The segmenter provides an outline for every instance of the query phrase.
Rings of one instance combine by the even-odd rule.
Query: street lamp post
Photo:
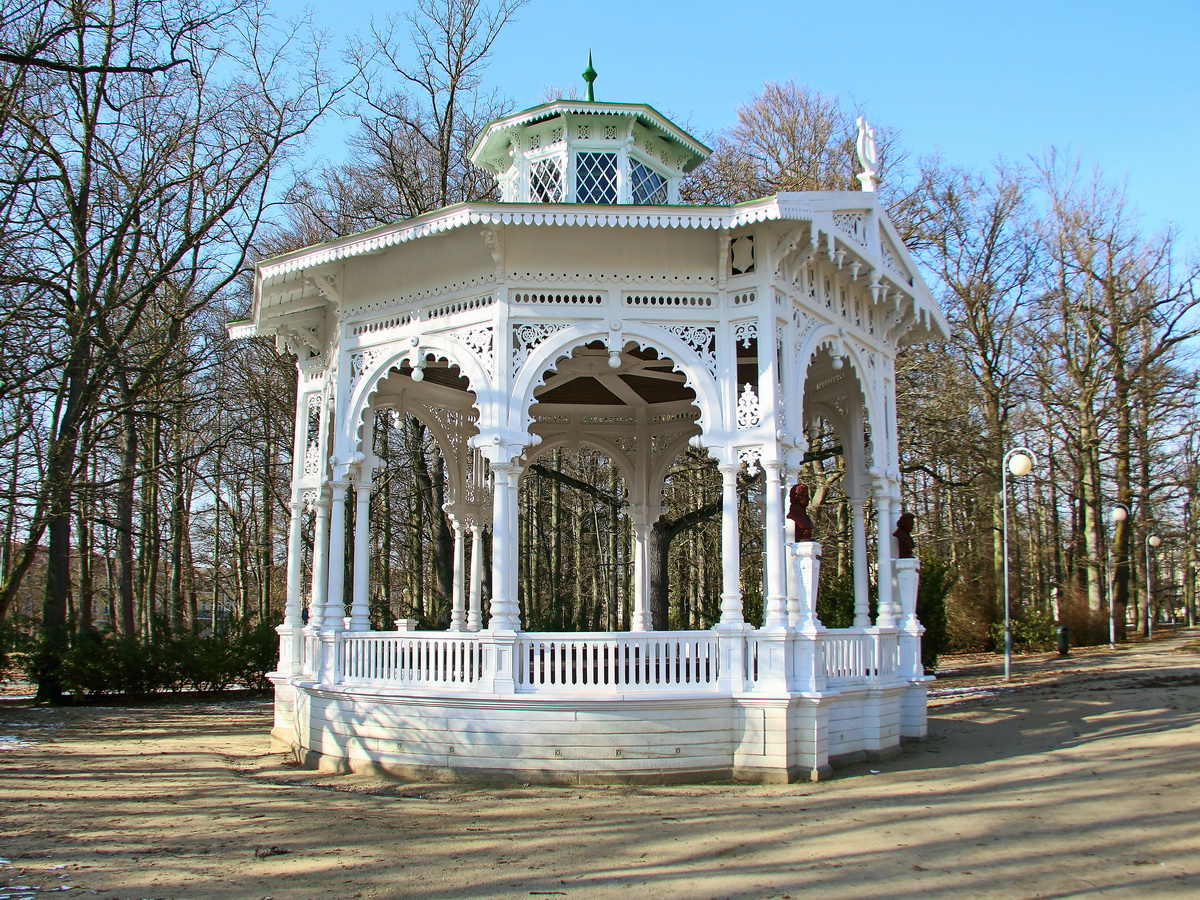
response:
[[[1010,473],[1017,478],[1029,474],[1036,463],[1036,458],[1032,451],[1024,447],[1017,447],[1008,451],[1002,459],[1002,525],[1003,539],[1004,649],[1004,677],[1006,681],[1011,679],[1012,639],[1009,570],[1008,523],[1008,501],[1007,478]]]
[[[1151,591],[1152,592],[1151,550],[1160,546],[1162,542],[1161,538],[1153,533],[1146,536],[1146,590],[1144,619],[1145,623],[1145,634],[1148,639],[1152,637],[1152,624],[1153,620]]]
[[[1115,588],[1115,564],[1112,558],[1111,543],[1109,549],[1109,577],[1108,581],[1109,593],[1109,604],[1110,645],[1111,649],[1116,649]],[[1116,502],[1110,512],[1110,518],[1116,526],[1127,520],[1130,510],[1124,503]]]

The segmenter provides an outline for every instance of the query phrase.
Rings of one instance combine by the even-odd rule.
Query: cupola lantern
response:
[[[499,183],[503,202],[659,205],[679,203],[679,183],[683,176],[701,164],[710,153],[710,149],[648,105],[559,99],[497,120],[486,127],[469,155],[475,165],[492,173]]]

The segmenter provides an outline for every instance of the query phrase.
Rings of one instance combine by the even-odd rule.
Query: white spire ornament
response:
[[[858,176],[861,185],[861,189],[865,192],[875,192],[880,182],[878,175],[878,158],[874,128],[870,126],[865,117],[859,116],[856,121],[858,129],[858,134],[856,147],[858,158],[863,170]]]

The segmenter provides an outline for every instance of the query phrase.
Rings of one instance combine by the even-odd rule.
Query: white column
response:
[[[764,628],[783,628],[787,626],[787,596],[784,547],[785,536],[781,489],[781,479],[782,461],[764,462],[765,477],[764,546],[766,561],[767,594],[764,621]]]
[[[892,500],[887,479],[881,476],[877,483],[875,497],[877,516],[877,585],[878,595],[876,625],[880,627],[895,627],[896,619],[892,596],[892,573],[893,544]]]
[[[356,500],[353,573],[353,592],[351,608],[350,631],[370,631],[369,584],[370,546],[371,535],[370,526],[370,504],[372,487],[369,476],[361,474],[356,485]]]
[[[470,527],[472,538],[469,601],[469,608],[467,618],[467,631],[478,632],[482,627],[482,603],[483,527],[473,521]]]
[[[737,485],[737,465],[732,463],[724,463],[718,466],[722,476],[723,505],[722,510],[722,587],[720,624],[725,625],[740,625],[744,623],[740,582],[740,558]]]
[[[850,498],[852,541],[852,563],[854,602],[854,627],[858,628],[870,626],[869,603],[869,583],[868,574],[869,564],[867,550],[864,505],[864,500],[857,498]]]
[[[493,499],[492,596],[490,617],[488,626],[491,631],[520,631],[519,609],[516,597],[516,564],[519,540],[518,527],[518,507],[515,496],[514,483],[518,474],[515,464],[506,462],[491,465],[494,478]]]
[[[283,625],[290,627],[300,627],[302,623],[303,570],[302,561],[303,549],[302,530],[304,503],[300,497],[294,495],[290,505],[291,516],[289,525],[287,575],[287,590]]]
[[[465,538],[463,525],[457,518],[453,518],[451,522],[454,538],[452,588],[452,606],[449,630],[457,632],[465,630],[466,624],[465,595]]]
[[[304,506],[298,491],[294,491],[291,505],[291,517],[289,528],[286,597],[283,622],[275,629],[280,639],[280,651],[276,671],[285,675],[293,675],[299,672],[303,661],[302,576],[302,518]]]
[[[338,481],[330,483],[331,495],[329,521],[328,582],[326,599],[321,631],[328,632],[336,632],[344,629],[345,606],[344,599],[346,515],[345,517],[347,483]]]
[[[651,525],[646,524],[644,515],[639,517],[641,521],[635,521],[632,526],[634,542],[633,553],[633,585],[634,591],[633,606],[630,624],[630,630],[634,632],[644,632],[653,630],[652,616],[648,606],[650,590],[650,565],[649,554]]]
[[[329,561],[328,557],[330,526],[330,501],[323,491],[315,503],[315,520],[310,615],[308,624],[310,628],[321,629],[324,620],[328,581]]]

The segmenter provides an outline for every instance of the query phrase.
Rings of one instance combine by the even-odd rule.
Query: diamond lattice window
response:
[[[667,204],[667,183],[665,178],[648,167],[637,161],[631,159],[630,166],[632,189],[632,203],[658,205]]]
[[[617,157],[616,153],[600,152],[582,152],[577,155],[576,173],[577,191],[576,201],[580,203],[615,204],[618,198],[617,183]]]
[[[564,193],[562,160],[559,156],[538,161],[534,166],[531,177],[531,190],[533,201],[538,202],[557,203],[563,200]]]

